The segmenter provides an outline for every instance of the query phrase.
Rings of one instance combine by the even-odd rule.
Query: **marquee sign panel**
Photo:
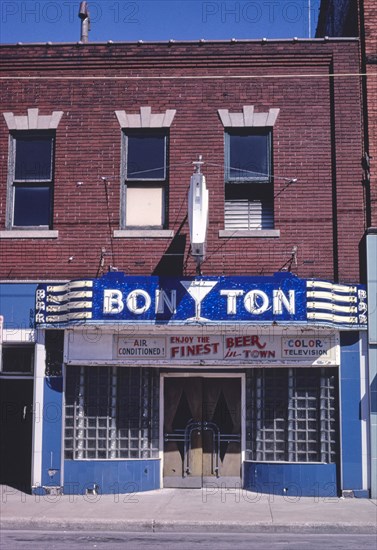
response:
[[[192,323],[198,324],[225,323],[244,323],[264,325],[275,324],[286,325],[290,324],[336,326],[352,328],[366,328],[367,318],[366,291],[362,285],[339,285],[332,282],[301,279],[289,273],[278,273],[270,277],[183,277],[179,278],[130,276],[118,272],[109,274],[97,279],[72,281],[65,284],[40,284],[36,292],[36,325],[42,327],[73,326],[77,324],[110,324],[125,323],[186,325]]]

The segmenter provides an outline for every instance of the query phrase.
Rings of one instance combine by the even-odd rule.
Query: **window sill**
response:
[[[170,230],[156,229],[157,230],[149,229],[131,229],[129,230],[114,230],[113,234],[114,238],[170,238],[174,237],[174,231]]]
[[[273,229],[269,230],[219,230],[219,237],[228,238],[275,238],[280,237],[280,230]]]
[[[12,230],[0,231],[0,239],[56,239],[59,235],[58,231],[54,230],[42,230],[34,229],[32,230]]]

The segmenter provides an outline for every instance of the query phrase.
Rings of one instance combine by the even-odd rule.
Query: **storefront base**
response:
[[[160,459],[149,459],[149,460],[103,461],[64,461],[64,480],[63,493],[70,495],[101,494],[114,494],[133,493],[152,490],[160,488]]]
[[[293,498],[299,498],[303,496],[327,498],[336,497],[338,494],[336,464],[325,464],[261,463],[246,461],[244,464],[244,488],[254,492],[267,494],[282,495]]]

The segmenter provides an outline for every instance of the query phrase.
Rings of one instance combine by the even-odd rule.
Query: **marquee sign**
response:
[[[272,364],[296,361],[313,365],[333,365],[338,364],[339,360],[337,353],[339,343],[337,338],[333,335],[327,336],[312,335],[283,337],[258,334],[252,334],[239,336],[199,335],[177,335],[164,336],[139,336],[127,337],[114,335],[113,349],[111,359],[115,361],[130,362],[136,362],[140,361],[144,364],[155,363],[172,363],[176,365],[201,361],[210,362],[217,361],[241,364],[266,363]],[[76,343],[73,338],[70,352],[74,358],[77,347],[82,347],[83,343],[80,339]]]
[[[72,281],[65,284],[40,284],[36,292],[36,325],[41,327],[72,326],[76,324],[111,324],[124,323],[185,325],[189,324],[242,323],[264,325],[281,324],[340,326],[346,328],[366,328],[367,320],[366,290],[360,285],[338,285],[331,282],[301,279],[289,273],[279,273],[269,277],[185,277],[181,278],[130,276],[117,272],[96,279]]]

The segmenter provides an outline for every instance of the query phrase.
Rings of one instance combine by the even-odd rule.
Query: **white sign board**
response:
[[[113,359],[118,360],[144,362],[157,362],[162,361],[176,364],[183,363],[211,362],[264,364],[271,363],[307,363],[320,366],[338,364],[337,343],[335,337],[305,336],[277,337],[271,338],[267,336],[259,335],[231,336],[170,335],[165,337],[156,337],[140,336],[128,338],[119,336],[115,338]]]
[[[297,365],[308,366],[332,366],[340,364],[339,338],[338,333],[322,335],[286,335],[256,334],[204,335],[175,332],[162,335],[117,334],[81,331],[71,331],[67,339],[66,360],[68,364],[133,366],[134,365],[164,367],[216,366],[217,368],[259,366]]]
[[[115,352],[115,357],[119,359],[161,359],[166,357],[166,345],[165,338],[137,337],[126,338],[122,337],[118,337]]]

